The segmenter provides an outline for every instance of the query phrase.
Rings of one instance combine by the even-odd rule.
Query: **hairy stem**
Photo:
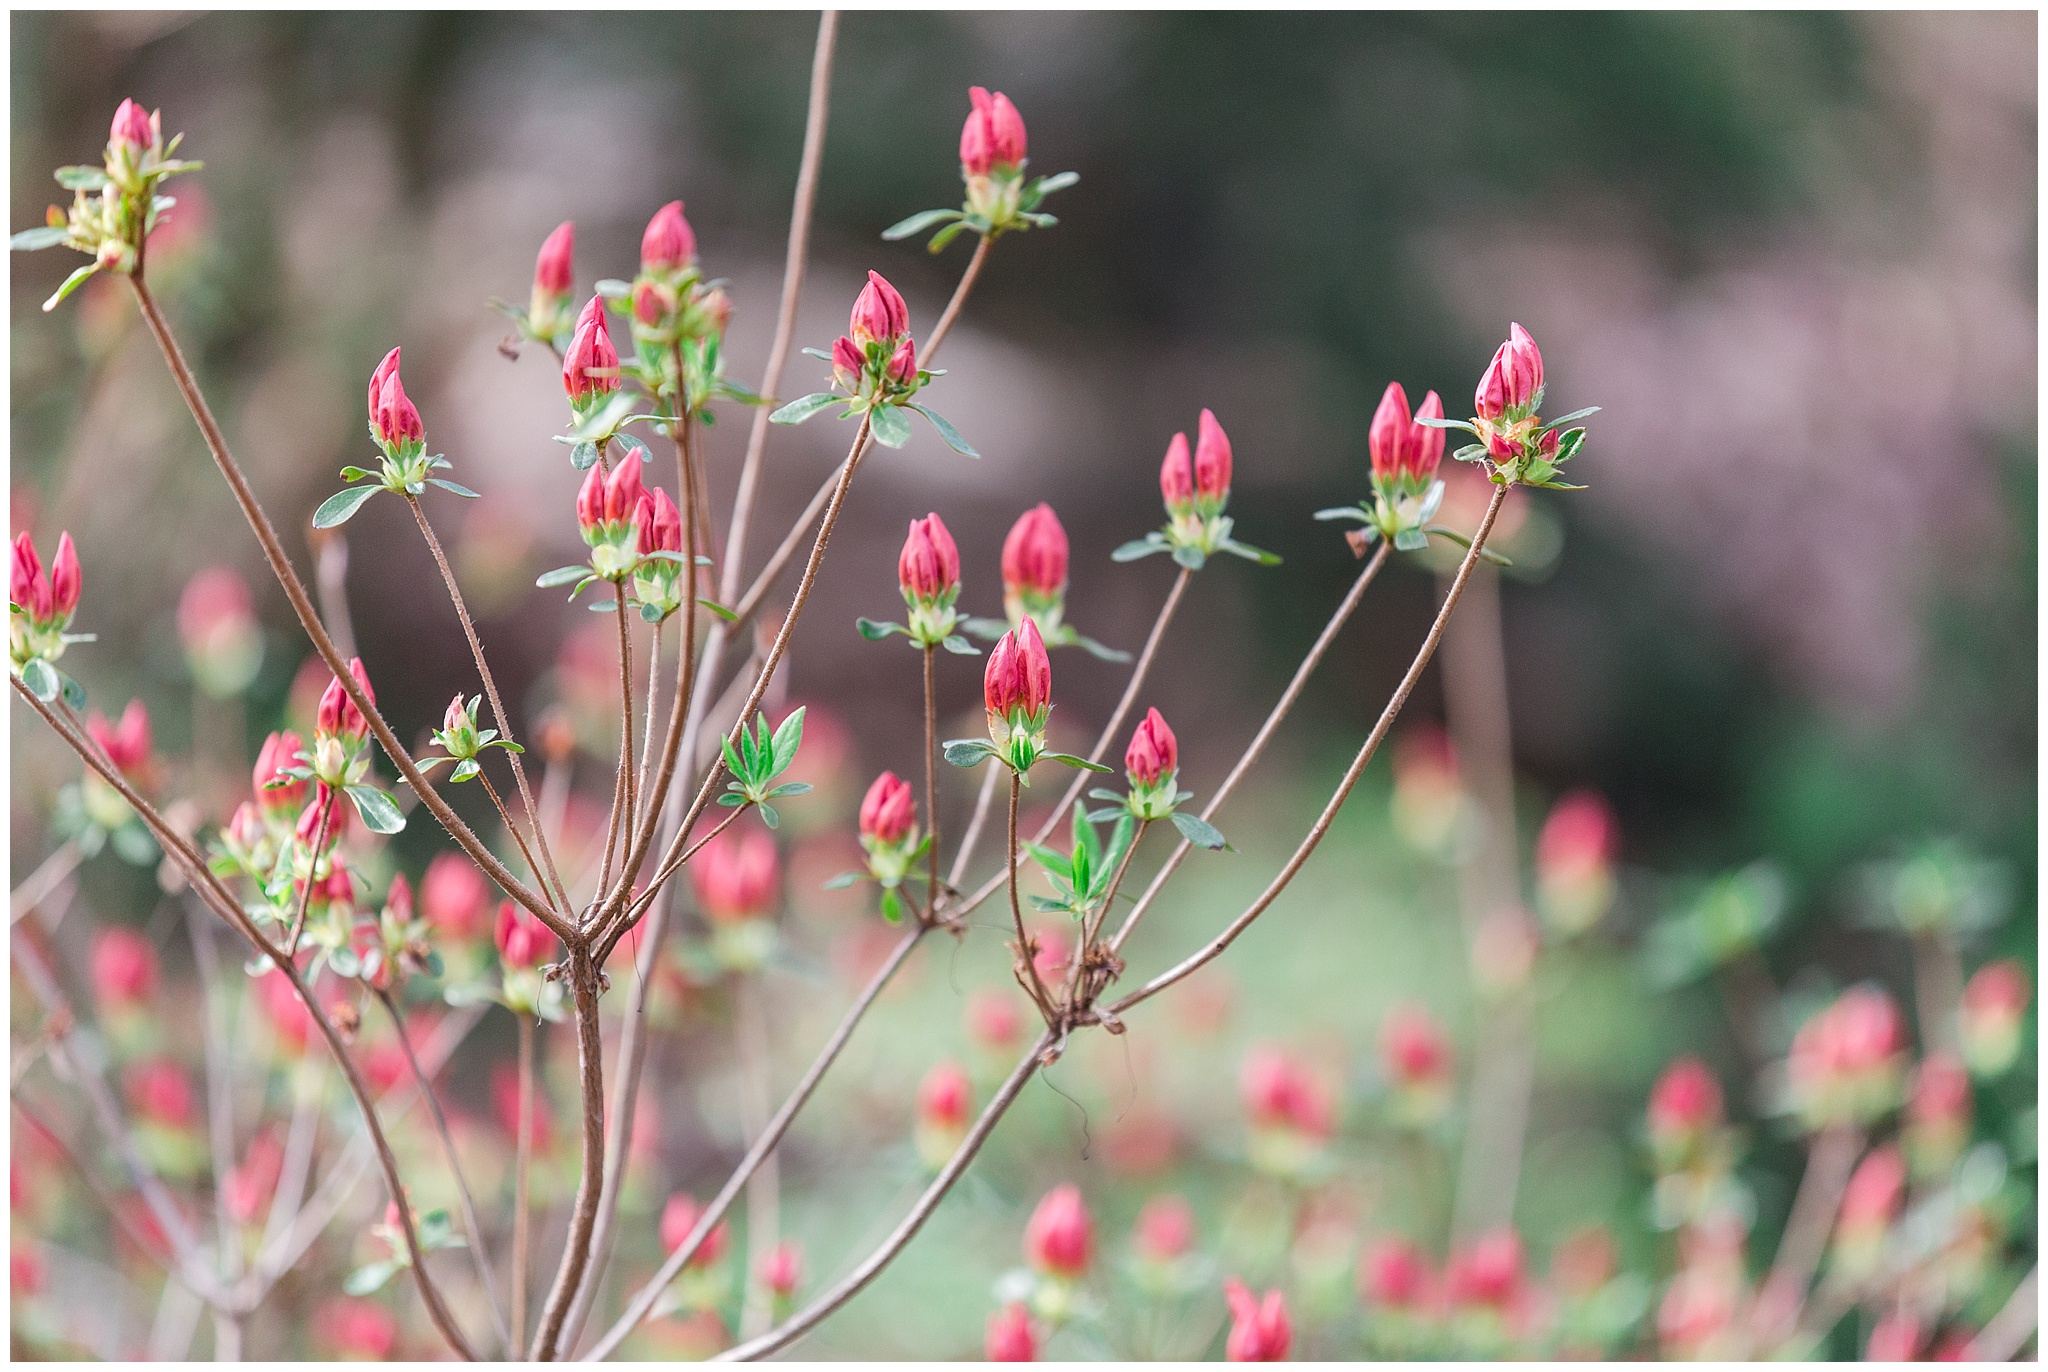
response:
[[[1022,775],[1011,769],[1008,805],[1008,835],[1006,872],[1009,900],[1016,937],[1016,952],[1020,967],[1017,971],[1018,980],[1037,1003],[1048,1024],[1056,1018],[1056,1007],[1038,971],[1031,941],[1027,936],[1022,919],[1017,880],[1018,854],[1017,816]]]
[[[499,795],[480,768],[476,777],[499,814],[503,823],[537,882],[543,881],[543,871]]]
[[[583,1120],[581,1174],[564,1254],[542,1314],[531,1353],[535,1360],[547,1361],[555,1359],[569,1304],[589,1263],[592,1233],[604,1176],[605,1130],[601,1039],[598,1013],[599,987],[597,969],[585,950],[572,948],[568,962],[570,988],[576,1011]]]
[[[925,365],[929,365],[959,317],[966,300],[981,272],[992,249],[993,239],[983,234],[979,240],[970,261],[937,324],[926,341],[922,354]]]

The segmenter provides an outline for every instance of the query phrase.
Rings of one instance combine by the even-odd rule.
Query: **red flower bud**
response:
[[[656,328],[673,309],[675,303],[674,294],[655,282],[644,280],[634,287],[632,295],[632,311],[635,319],[644,326]]]
[[[1171,776],[1177,768],[1177,741],[1173,732],[1156,708],[1148,708],[1147,714],[1135,730],[1125,756],[1126,769],[1133,786],[1152,787]]]
[[[793,1239],[784,1239],[776,1244],[757,1264],[757,1276],[762,1285],[776,1298],[786,1300],[801,1286],[804,1272],[803,1250],[800,1243]]]
[[[659,1231],[664,1250],[671,1253],[680,1248],[698,1224],[704,1210],[688,1192],[679,1192],[672,1195],[665,1204],[660,1222]],[[686,1267],[700,1270],[714,1265],[724,1256],[729,1240],[729,1225],[722,1221],[706,1235]]]
[[[367,731],[366,720],[338,678],[333,678],[321,697],[316,718],[316,733],[361,739]],[[360,658],[352,658],[349,664],[350,671],[366,699],[374,706],[375,698]]]
[[[604,522],[605,474],[600,466],[592,466],[579,489],[576,504],[577,522],[586,542],[595,542]]]
[[[1891,1103],[1881,1095],[1897,1071],[1904,1033],[1897,1007],[1887,994],[1869,986],[1857,986],[1845,992],[1835,1002],[1802,1025],[1794,1039],[1787,1061],[1788,1079],[1794,1095],[1816,1122],[1826,1122],[1844,1114],[1864,1114]]]
[[[533,281],[536,292],[552,296],[566,295],[571,291],[573,283],[573,260],[575,227],[573,221],[565,221],[549,234],[541,246],[536,261]]]
[[[1190,1251],[1195,1243],[1195,1223],[1192,1210],[1186,1198],[1174,1192],[1151,1197],[1141,1210],[1134,1224],[1132,1244],[1140,1257],[1150,1262],[1163,1263],[1175,1261]]]
[[[1392,382],[1386,390],[1372,420],[1368,436],[1373,475],[1382,482],[1402,481],[1420,486],[1435,478],[1444,449],[1444,431],[1414,421],[1424,418],[1442,418],[1442,400],[1432,390],[1411,419],[1406,393],[1398,382]]]
[[[894,351],[887,365],[886,372],[891,381],[906,387],[915,380],[918,371],[914,341],[906,335]]]
[[[2005,1070],[2016,1060],[2020,1046],[2022,1019],[2032,993],[2026,971],[2017,961],[2007,960],[1987,964],[1972,975],[1963,993],[1959,1015],[1964,1052],[1974,1070],[1994,1075]]]
[[[984,1348],[985,1360],[991,1362],[1036,1361],[1038,1340],[1029,1311],[1023,1303],[1012,1303],[990,1316],[986,1329]]]
[[[1006,537],[1002,554],[1002,574],[1006,592],[1029,592],[1042,597],[1054,597],[1064,592],[1068,578],[1069,542],[1059,519],[1049,504],[1041,503],[1018,518]]]
[[[106,755],[109,762],[125,777],[134,782],[146,777],[152,766],[152,737],[147,708],[140,699],[130,699],[117,724],[112,725],[96,710],[88,714],[85,727],[92,740]]]
[[[102,1007],[115,1008],[137,1005],[153,997],[159,981],[159,965],[154,945],[142,934],[120,925],[104,929],[95,939],[90,954],[90,977],[96,998]]]
[[[832,360],[836,382],[849,392],[857,391],[866,365],[866,359],[860,347],[849,338],[843,335],[835,339],[832,349]]]
[[[188,1128],[195,1119],[195,1100],[189,1079],[183,1069],[169,1057],[154,1057],[135,1064],[124,1073],[124,1085],[130,1104],[138,1114],[153,1122],[173,1128]]]
[[[756,829],[740,834],[727,833],[707,843],[688,868],[696,900],[705,915],[715,922],[735,923],[765,916],[773,910],[779,891],[779,857],[775,843],[766,833]]]
[[[536,965],[553,950],[555,935],[536,916],[510,900],[504,900],[499,906],[494,933],[494,941],[503,963],[509,968],[529,968]]]
[[[115,148],[128,147],[138,151],[152,147],[155,142],[155,130],[151,115],[131,99],[124,99],[114,115],[110,130],[110,142]]]
[[[985,675],[985,704],[989,713],[999,719],[1010,719],[1016,712],[1034,718],[1040,715],[1050,704],[1050,664],[1034,621],[1026,618],[1017,630],[1006,633],[991,652]]]
[[[643,233],[641,248],[641,266],[643,271],[661,271],[678,269],[686,266],[697,256],[695,235],[684,215],[683,202],[676,200],[664,205],[652,217]]]
[[[400,376],[400,348],[394,347],[372,373],[369,395],[369,410],[371,426],[380,443],[392,448],[422,443],[424,434],[422,420],[416,408],[405,393]]]
[[[81,591],[81,569],[71,535],[67,531],[62,533],[51,566],[49,583],[53,616],[59,620],[67,620],[75,609]]]
[[[958,589],[960,574],[960,560],[956,544],[940,517],[934,511],[922,520],[911,520],[907,537],[899,556],[899,583],[907,600],[935,602]]]
[[[966,1126],[972,1102],[971,1084],[964,1068],[956,1062],[946,1060],[935,1064],[922,1079],[917,1092],[916,1105],[918,1121],[921,1127],[943,1132],[957,1132]]]
[[[893,341],[908,332],[908,308],[899,292],[877,272],[869,270],[868,284],[861,290],[852,309],[848,331],[853,341],[863,347],[875,340]]]
[[[969,89],[972,108],[963,127],[960,142],[960,159],[965,173],[975,176],[986,175],[996,164],[1015,165],[1025,160],[1027,143],[1026,129],[1019,113],[1005,95],[976,86]]]
[[[1475,394],[1476,414],[1481,418],[1494,421],[1507,411],[1529,406],[1543,385],[1543,367],[1540,352],[1530,335],[1517,323],[1511,325],[1510,338],[1500,346],[1482,377]]]
[[[308,783],[303,779],[284,776],[286,769],[301,765],[297,756],[304,746],[300,736],[290,730],[270,733],[261,747],[252,775],[252,788],[258,806],[265,811],[282,814],[296,812],[304,803]]]
[[[1283,1051],[1270,1046],[1260,1046],[1247,1054],[1240,1076],[1240,1090],[1253,1125],[1262,1129],[1289,1129],[1317,1139],[1327,1138],[1334,1130],[1334,1108],[1329,1089],[1306,1068]]]
[[[876,778],[867,792],[859,811],[859,829],[862,837],[880,844],[893,845],[901,843],[909,833],[914,822],[915,809],[911,785],[891,772],[885,771]]]
[[[1186,434],[1177,432],[1170,442],[1161,466],[1159,480],[1164,503],[1169,512],[1177,512],[1191,505],[1194,495],[1193,473]]]
[[[1510,1305],[1521,1292],[1523,1251],[1519,1234],[1512,1227],[1502,1227],[1483,1235],[1461,1252],[1454,1254],[1446,1270],[1446,1283],[1451,1301],[1457,1305],[1484,1305],[1498,1308]]]
[[[1427,1296],[1431,1278],[1428,1261],[1414,1245],[1398,1238],[1389,1238],[1376,1243],[1361,1262],[1359,1273],[1360,1295],[1373,1305],[1389,1309],[1410,1309],[1422,1304]]]
[[[1452,1071],[1452,1052],[1443,1032],[1426,1009],[1417,1004],[1403,1004],[1389,1011],[1382,1023],[1378,1043],[1382,1070],[1389,1082],[1401,1090],[1435,1090],[1446,1085]]]
[[[610,395],[620,388],[619,356],[611,339],[602,298],[594,295],[579,316],[563,364],[564,389],[572,401],[582,401],[594,395]]]
[[[674,502],[662,488],[655,488],[650,499],[643,502],[643,513],[637,520],[639,531],[638,551],[643,555],[657,551],[682,552],[683,533],[680,513]]]
[[[1093,1237],[1092,1222],[1078,1187],[1070,1182],[1056,1187],[1042,1198],[1027,1223],[1023,1243],[1025,1254],[1030,1265],[1042,1273],[1071,1280],[1084,1275],[1091,1261]]]
[[[1232,451],[1228,436],[1211,411],[1205,408],[1200,416],[1193,462],[1193,471],[1196,494],[1206,501],[1221,503],[1228,495],[1232,478]]]
[[[1874,1149],[1859,1163],[1842,1194],[1839,1224],[1844,1231],[1882,1231],[1896,1215],[1903,1196],[1907,1177],[1905,1161],[1898,1147],[1888,1144]]]
[[[54,615],[54,595],[48,578],[28,532],[24,531],[16,535],[13,546],[10,599],[35,621],[46,622]]]
[[[604,519],[612,525],[623,525],[633,520],[637,513],[644,490],[640,468],[643,464],[629,452],[623,456],[605,480]]]
[[[1564,878],[1607,867],[1613,859],[1617,835],[1613,812],[1603,797],[1593,790],[1581,789],[1568,793],[1554,807],[1539,834],[1534,859],[1540,879]]]
[[[489,908],[490,890],[483,875],[464,854],[446,852],[436,856],[428,865],[420,887],[419,902],[426,918],[439,935],[460,941],[476,937],[483,932]]]
[[[1233,1277],[1225,1280],[1225,1294],[1231,1312],[1232,1326],[1226,1342],[1226,1360],[1232,1362],[1285,1361],[1291,1346],[1292,1327],[1284,1296],[1278,1289],[1268,1290],[1262,1298],[1255,1297],[1242,1282]]]
[[[1718,1125],[1723,1116],[1723,1095],[1720,1085],[1706,1065],[1696,1056],[1685,1056],[1671,1064],[1659,1078],[1652,1090],[1648,1105],[1648,1123],[1652,1141],[1665,1144],[1680,1143]]]

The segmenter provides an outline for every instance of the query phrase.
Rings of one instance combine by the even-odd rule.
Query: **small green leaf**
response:
[[[779,828],[779,814],[773,806],[757,802],[757,810],[764,824],[772,830]]]
[[[435,478],[428,478],[428,484],[438,487],[459,496],[467,498],[480,498],[478,493],[457,483],[443,479]]]
[[[980,650],[976,649],[961,636],[954,634],[946,637],[942,642],[942,646],[949,652],[957,655],[980,656]]]
[[[480,770],[479,764],[473,759],[466,759],[459,764],[451,774],[450,779],[451,783],[459,783],[467,780],[477,775]]]
[[[635,436],[621,433],[616,440],[626,451],[628,455],[636,456],[643,462],[651,462],[653,458],[651,450],[644,441]]]
[[[1241,543],[1233,539],[1225,539],[1221,546],[1221,550],[1263,566],[1279,565],[1283,560],[1279,555]]]
[[[1126,651],[1111,648],[1085,636],[1075,633],[1072,641],[1098,660],[1114,663],[1127,663],[1132,661],[1132,654]]]
[[[109,186],[109,179],[101,167],[82,165],[58,167],[54,173],[54,179],[66,189],[94,192]]]
[[[911,436],[909,423],[899,407],[892,405],[879,405],[871,411],[870,432],[875,441],[891,449],[901,448]]]
[[[347,786],[347,791],[366,827],[379,834],[394,834],[404,830],[405,821],[392,797],[375,787],[358,784]]]
[[[1170,816],[1175,826],[1190,843],[1213,850],[1223,849],[1227,844],[1224,835],[1206,821],[1194,815],[1176,811]]]
[[[1469,549],[1473,545],[1468,537],[1442,526],[1431,526],[1424,532],[1445,538],[1458,545]],[[1509,567],[1513,565],[1510,559],[1489,548],[1481,547],[1480,556],[1491,564],[1502,567]]]
[[[58,680],[60,692],[66,705],[74,711],[84,709],[87,699],[86,692],[82,685],[69,675],[58,669],[52,668]]]
[[[940,229],[928,243],[928,251],[934,254],[939,252],[964,230],[970,226],[964,218]]]
[[[345,465],[339,473],[346,481],[355,482],[375,477],[377,473],[352,465]]]
[[[598,461],[598,449],[595,443],[586,439],[576,441],[571,452],[572,464],[577,471],[588,471]]]
[[[871,641],[879,641],[895,634],[908,634],[909,630],[905,626],[892,622],[877,621],[859,616],[856,620],[856,628],[861,636]]]
[[[956,767],[969,768],[976,766],[995,754],[995,748],[986,740],[970,739],[949,741],[942,746],[945,760]]]
[[[912,236],[937,223],[948,220],[956,220],[962,217],[962,211],[955,209],[933,209],[915,213],[884,230],[880,236],[886,241],[896,241]]]
[[[370,1295],[385,1286],[404,1265],[394,1260],[385,1260],[371,1263],[350,1274],[344,1281],[343,1290],[348,1295],[358,1297]]]
[[[586,608],[592,612],[608,614],[613,613],[618,609],[618,603],[616,599],[607,599],[589,604]]]
[[[1371,517],[1368,513],[1358,506],[1346,506],[1329,508],[1317,511],[1312,517],[1318,521],[1329,521],[1347,519],[1359,522],[1369,522]]]
[[[1477,435],[1477,430],[1466,421],[1443,418],[1430,418],[1416,417],[1413,422],[1428,427],[1448,430],[1456,429]]]
[[[771,765],[767,775],[771,777],[784,771],[794,760],[800,747],[803,731],[803,722],[807,707],[800,707],[787,717],[776,729],[772,738]]]
[[[664,618],[664,614],[659,607],[651,603],[641,602],[638,607],[639,613],[644,622],[651,623],[658,623]]]
[[[1040,178],[1035,184],[1034,189],[1039,196],[1066,188],[1078,183],[1079,174],[1070,170]]]
[[[1175,563],[1192,571],[1200,571],[1205,564],[1206,556],[1201,548],[1186,544],[1173,547],[1172,558]]]
[[[791,425],[803,423],[824,409],[839,401],[843,398],[831,392],[815,392],[787,403],[770,414],[770,422],[780,424]]]
[[[822,889],[831,890],[839,890],[849,888],[862,878],[864,874],[856,872],[848,871],[836,875],[822,884]]]
[[[49,226],[45,225],[15,234],[10,238],[10,249],[20,251],[37,251],[66,243],[69,232],[66,226]]]
[[[313,517],[313,528],[324,529],[336,527],[351,518],[365,501],[382,489],[382,486],[354,486],[336,493],[328,498],[317,508]]]
[[[1413,528],[1399,530],[1394,539],[1394,548],[1398,551],[1416,551],[1427,547],[1427,536],[1424,530]]]
[[[51,311],[100,269],[96,261],[77,268],[42,305],[43,312]]]
[[[1129,541],[1111,552],[1112,560],[1119,563],[1134,561],[1167,550],[1171,546],[1164,537],[1155,531],[1141,539]]]
[[[1558,418],[1548,421],[1545,425],[1545,429],[1555,429],[1578,420],[1583,419],[1600,412],[1601,407],[1593,406],[1571,412]]]
[[[610,300],[624,299],[631,294],[631,282],[615,278],[603,278],[594,283],[594,292]]]
[[[884,891],[879,908],[886,921],[892,924],[900,922],[903,911],[900,893],[892,887]]]
[[[1107,765],[1096,763],[1075,755],[1063,753],[1048,752],[1041,755],[1044,760],[1054,761],[1079,770],[1102,773],[1111,773],[1114,769]]]
[[[22,665],[19,673],[24,684],[37,699],[46,703],[56,698],[60,689],[56,670],[42,658],[33,658]]]
[[[957,452],[970,457],[979,458],[980,454],[972,447],[949,421],[923,404],[914,404],[910,407],[915,409],[929,420],[947,445]]]
[[[962,626],[968,633],[989,642],[996,642],[1011,628],[1006,620],[976,617],[967,619]]]
[[[814,789],[811,783],[792,782],[778,785],[767,793],[765,798],[771,799],[808,793]]]
[[[739,619],[738,613],[732,609],[707,598],[700,597],[697,603],[721,619],[729,623],[736,623]]]
[[[580,580],[591,575],[591,569],[587,566],[581,564],[557,568],[543,574],[536,579],[535,586],[542,588],[549,588]]]

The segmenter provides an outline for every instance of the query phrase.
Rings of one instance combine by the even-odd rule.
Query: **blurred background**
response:
[[[1999,914],[1961,940],[1965,963],[2036,956],[2036,19],[2030,14],[1175,15],[851,14],[842,29],[799,345],[828,346],[868,268],[900,286],[922,337],[970,253],[879,240],[887,224],[959,197],[956,143],[970,83],[1006,91],[1029,122],[1032,171],[1080,173],[1049,205],[1060,225],[1001,241],[953,339],[931,399],[984,454],[962,459],[925,430],[864,466],[792,652],[786,701],[812,704],[816,798],[790,803],[787,966],[772,989],[778,1093],[815,1049],[882,935],[869,896],[819,894],[820,879],[855,862],[850,809],[876,770],[917,768],[916,655],[854,634],[854,616],[895,617],[894,560],[907,519],[939,510],[961,543],[967,610],[999,615],[1001,535],[1025,508],[1050,501],[1073,540],[1068,620],[1101,641],[1136,649],[1172,576],[1164,559],[1112,565],[1108,552],[1160,523],[1156,470],[1168,438],[1211,407],[1234,440],[1237,534],[1286,558],[1272,570],[1226,559],[1198,575],[1145,695],[1178,729],[1185,786],[1210,793],[1356,572],[1351,550],[1311,513],[1366,494],[1366,425],[1389,379],[1460,408],[1512,319],[1542,344],[1552,412],[1602,405],[1567,492],[1533,493],[1499,594],[1520,855],[1560,793],[1591,787],[1613,806],[1619,896],[1596,935],[1547,947],[1532,986],[1537,1075],[1515,1218],[1536,1261],[1588,1221],[1607,1225],[1628,1271],[1668,1272],[1636,1123],[1650,1083],[1677,1052],[1701,1053],[1754,1127],[1744,1168],[1763,1254],[1789,1206],[1801,1156],[1710,972],[1658,964],[1656,934],[1723,873],[1767,870],[1771,911],[1753,949],[1792,1006],[1868,977],[1913,1001],[1910,942],[1883,924],[1872,875],[1941,841],[1980,878]],[[483,499],[437,513],[516,715],[591,698],[587,616],[532,578],[579,555],[557,367],[541,349],[507,358],[491,297],[523,303],[541,237],[573,218],[578,284],[631,273],[646,217],[683,198],[709,274],[731,281],[730,372],[757,381],[772,329],[816,18],[809,15],[73,14],[12,17],[11,225],[40,223],[54,165],[94,161],[122,96],[161,110],[202,160],[151,269],[227,434],[304,570],[309,513],[363,453],[362,382],[395,344],[430,438]],[[1358,1241],[1394,1226],[1441,1251],[1444,1216],[1411,1213],[1372,1129],[1376,1031],[1389,1006],[1419,999],[1468,1058],[1477,1021],[1453,862],[1396,831],[1389,760],[1378,761],[1305,876],[1209,975],[1136,1016],[1126,1039],[1089,1036],[1006,1125],[971,1184],[885,1278],[804,1346],[811,1356],[972,1356],[1030,1204],[1055,1181],[1079,1181],[1112,1248],[1148,1194],[1185,1191],[1222,1261],[1316,1309],[1314,1255],[1260,1247],[1235,1081],[1249,1046],[1280,1041],[1339,1087],[1330,1224]],[[218,822],[308,651],[122,291],[102,280],[52,315],[37,308],[76,261],[56,250],[13,261],[11,530],[77,538],[93,645],[65,658],[103,710],[143,697],[182,791]],[[970,1055],[962,996],[1009,983],[999,932],[977,928],[958,946],[924,948],[786,1149],[784,1227],[803,1238],[819,1283],[863,1252],[915,1177],[907,1083],[942,1057]],[[1217,820],[1240,851],[1196,861],[1131,949],[1134,976],[1161,968],[1239,908],[1296,840],[1409,660],[1440,594],[1435,573],[1400,559],[1375,585],[1247,790]],[[429,558],[397,505],[374,501],[348,527],[347,597],[361,652],[401,736],[426,730],[473,671]],[[645,1275],[662,1196],[715,1189],[737,1147],[730,1041],[714,987],[695,989],[658,1054],[660,1135],[633,1190],[616,1274]],[[172,610],[191,574],[222,563],[248,577],[265,634],[261,671],[232,715],[194,691]],[[50,851],[52,804],[77,764],[17,709],[10,813],[16,884]],[[820,421],[772,434],[755,548],[770,546],[844,450],[846,430]],[[146,870],[102,858],[81,868],[77,904],[190,957]],[[1055,659],[1056,742],[1085,749],[1121,692],[1125,670],[1067,651]],[[512,1042],[509,1022],[485,1024],[456,1057],[450,1099],[487,1116],[485,1079]],[[728,406],[706,442],[715,511],[728,510],[748,415]],[[947,737],[978,729],[978,663],[940,660]],[[2032,1039],[1997,1137],[2032,1176]],[[388,858],[415,876],[446,837],[413,823]],[[610,772],[601,718],[579,780],[601,807]],[[1445,719],[1445,686],[1432,667],[1402,726]],[[1352,1357],[1360,1346],[1333,1317],[1296,1352]],[[1135,1349],[1075,1325],[1051,1355]],[[704,1330],[677,1315],[641,1351],[688,1349]],[[566,1120],[574,1068],[566,1029],[548,1050]],[[821,364],[795,356],[783,395],[818,388]],[[323,1351],[284,1327],[251,1352]],[[954,774],[945,803],[964,815],[975,779]],[[1222,1328],[1213,1290],[1189,1328]]]

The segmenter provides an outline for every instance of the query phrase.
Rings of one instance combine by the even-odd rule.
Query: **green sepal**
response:
[[[350,519],[364,502],[383,488],[373,485],[350,487],[332,495],[322,502],[315,512],[312,523],[317,530],[336,527]]]
[[[339,473],[346,481],[355,482],[376,477],[377,473],[352,465],[345,465]]]

